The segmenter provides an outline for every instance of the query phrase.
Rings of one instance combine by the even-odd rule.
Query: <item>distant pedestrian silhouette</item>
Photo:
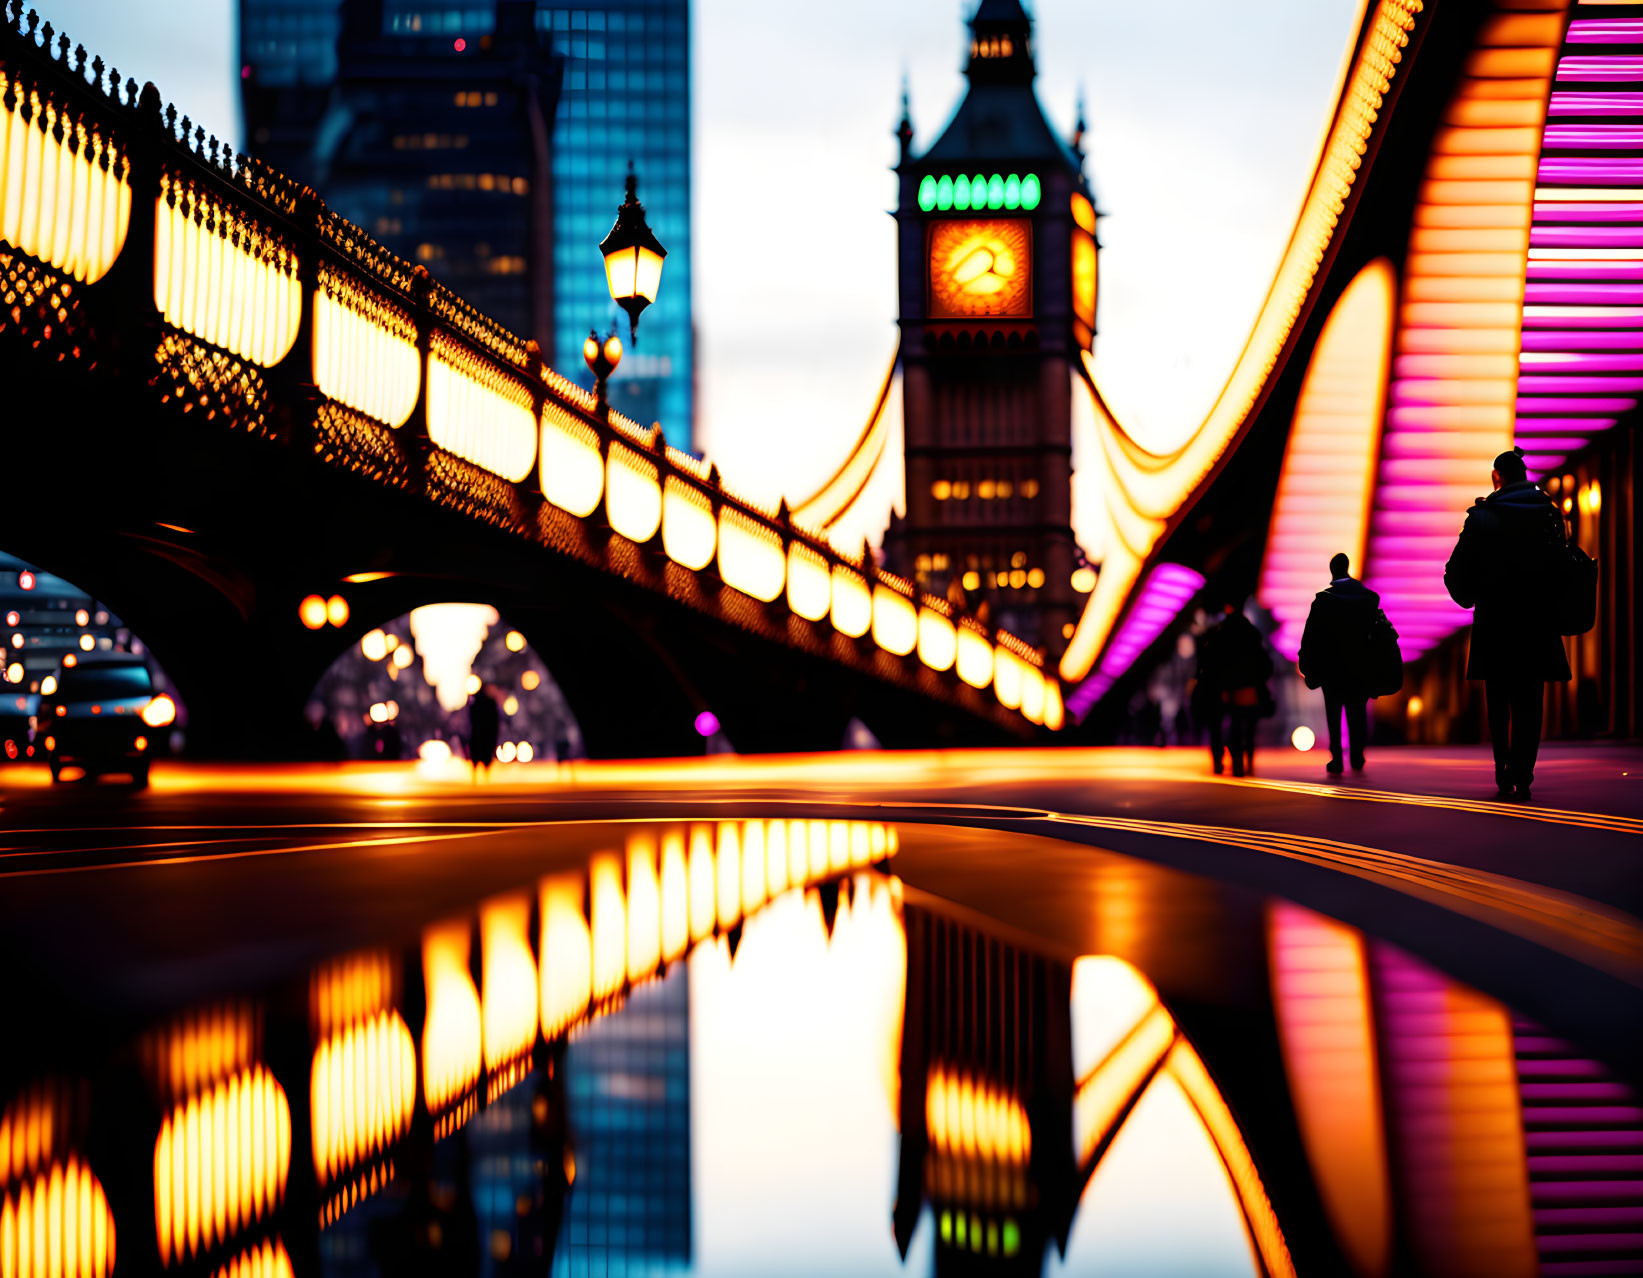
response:
[[[1345,553],[1337,553],[1330,561],[1331,585],[1314,596],[1296,662],[1308,688],[1323,690],[1327,720],[1330,756],[1325,770],[1338,776],[1343,770],[1342,720],[1344,715],[1351,766],[1355,771],[1363,769],[1368,738],[1366,706],[1369,698],[1369,633],[1379,611],[1379,596],[1350,575],[1350,559]]]
[[[500,716],[498,707],[487,685],[482,685],[473,696],[468,708],[469,726],[469,751],[477,781],[481,767],[487,774],[497,750]]]
[[[1197,682],[1193,696],[1195,714],[1208,730],[1214,772],[1223,773],[1223,745],[1230,746],[1232,774],[1240,777],[1253,770],[1254,729],[1260,716],[1273,663],[1261,634],[1241,611],[1242,600],[1225,604],[1226,617],[1199,637],[1197,648]],[[1230,732],[1223,738],[1224,727],[1230,719]]]
[[[1457,604],[1474,610],[1467,678],[1484,681],[1498,796],[1528,803],[1541,732],[1545,682],[1566,682],[1572,677],[1549,594],[1555,592],[1566,542],[1563,517],[1553,499],[1528,480],[1521,449],[1498,455],[1490,475],[1495,491],[1472,505],[1444,573],[1446,589]]]

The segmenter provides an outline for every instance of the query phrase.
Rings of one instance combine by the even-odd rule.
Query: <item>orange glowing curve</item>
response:
[[[795,523],[824,532],[841,520],[861,496],[883,456],[890,430],[889,419],[886,410],[899,361],[899,343],[891,358],[878,394],[863,429],[838,469],[809,495],[793,505],[792,513]]]
[[[1089,674],[1114,629],[1151,553],[1169,525],[1212,474],[1257,405],[1311,299],[1322,265],[1360,172],[1362,160],[1424,0],[1381,0],[1365,6],[1354,56],[1346,64],[1335,110],[1327,122],[1319,159],[1296,225],[1247,341],[1210,413],[1183,444],[1166,456],[1147,451],[1109,412],[1097,393],[1093,395],[1100,446],[1090,463],[1101,473],[1107,531],[1107,557],[1059,668],[1062,679],[1072,684]],[[1086,385],[1095,387],[1088,352],[1082,354]]]
[[[1166,1074],[1178,1084],[1202,1124],[1224,1168],[1237,1201],[1261,1278],[1294,1278],[1296,1272],[1278,1218],[1237,1123],[1208,1070],[1179,1029],[1151,983],[1131,963],[1111,956],[1086,956],[1077,963],[1120,964],[1149,1004],[1133,1024],[1076,1085],[1074,1105],[1081,1187],[1071,1200],[1075,1205],[1093,1179],[1102,1158],[1142,1096],[1160,1074]]]

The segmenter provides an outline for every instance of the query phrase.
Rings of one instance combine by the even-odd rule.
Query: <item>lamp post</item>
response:
[[[636,346],[636,329],[640,314],[656,298],[666,251],[647,225],[643,206],[637,201],[637,178],[630,166],[626,181],[626,193],[612,228],[600,245],[606,268],[609,291],[613,299],[628,315],[630,322],[630,338]]]
[[[623,348],[613,325],[608,335],[601,339],[596,331],[591,330],[584,342],[583,352],[585,361],[596,377],[595,392],[598,411],[601,417],[608,417],[607,380],[623,358]]]

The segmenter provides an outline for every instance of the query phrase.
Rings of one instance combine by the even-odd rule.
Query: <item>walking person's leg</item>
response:
[[[1521,681],[1513,690],[1511,715],[1512,725],[1510,757],[1511,777],[1517,796],[1525,801],[1529,798],[1542,730],[1544,697],[1544,683],[1538,679]]]
[[[1333,775],[1343,772],[1342,729],[1343,701],[1340,691],[1336,688],[1326,685],[1323,689],[1327,722],[1330,757],[1325,769]]]
[[[1225,710],[1218,704],[1212,706],[1205,725],[1208,731],[1209,747],[1215,774],[1223,773],[1223,730]]]
[[[1256,730],[1260,715],[1259,706],[1240,707],[1239,713],[1240,721],[1240,744],[1244,758],[1246,775],[1253,775],[1253,758]]]
[[[1510,725],[1513,685],[1503,679],[1486,679],[1485,692],[1488,727],[1493,752],[1497,790],[1504,796],[1510,795],[1513,789],[1510,756]]]
[[[1349,692],[1345,699],[1345,713],[1351,765],[1355,771],[1362,770],[1365,763],[1365,753],[1368,739],[1367,714],[1367,701],[1358,692]]]

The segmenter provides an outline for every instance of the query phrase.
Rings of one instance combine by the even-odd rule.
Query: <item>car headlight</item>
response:
[[[143,710],[141,716],[143,723],[152,728],[160,728],[171,724],[176,718],[176,707],[172,699],[162,694],[154,697]]]

